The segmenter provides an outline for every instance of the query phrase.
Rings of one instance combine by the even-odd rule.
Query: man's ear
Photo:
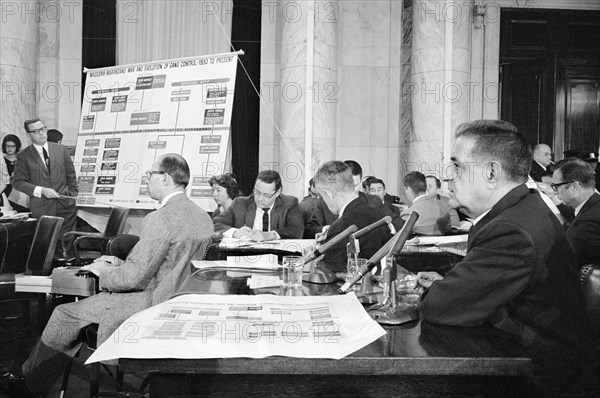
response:
[[[502,174],[502,167],[500,163],[495,161],[491,161],[484,169],[484,179],[489,183],[495,183],[499,182],[500,179]]]

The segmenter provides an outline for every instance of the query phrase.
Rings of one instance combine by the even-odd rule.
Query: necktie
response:
[[[46,168],[47,166],[48,171],[50,171],[50,162],[49,158],[48,153],[44,147],[42,147],[43,155],[45,162]]]
[[[262,230],[265,231],[269,231],[269,212],[268,214],[269,208],[263,208],[263,221],[262,219],[263,226]]]

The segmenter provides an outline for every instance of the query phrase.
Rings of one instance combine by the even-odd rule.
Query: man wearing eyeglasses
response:
[[[495,120],[479,120],[462,124],[458,128],[451,154],[452,165],[444,170],[449,181],[450,205],[460,210],[474,220],[469,235],[466,257],[443,276],[433,272],[422,272],[417,275],[419,283],[426,288],[420,299],[419,308],[422,320],[433,323],[466,327],[490,324],[504,332],[526,348],[528,354],[543,360],[543,378],[541,385],[548,389],[536,395],[545,396],[589,391],[576,390],[588,382],[596,382],[597,377],[590,326],[585,313],[582,293],[578,280],[578,270],[573,254],[561,225],[542,200],[538,191],[525,186],[532,161],[531,149],[523,135],[511,123]]]
[[[557,196],[564,204],[575,209],[575,217],[567,229],[567,236],[576,256],[580,268],[587,264],[599,264],[600,260],[600,195],[594,190],[595,182],[594,170],[590,164],[580,159],[571,158],[559,161],[553,174],[553,181],[551,185]]]
[[[30,196],[30,206],[32,217],[37,218],[46,215],[63,217],[64,221],[59,239],[67,232],[73,230],[76,224],[76,199],[78,190],[75,170],[68,149],[64,146],[47,141],[47,129],[44,123],[38,118],[25,120],[24,127],[33,144],[18,152],[14,173],[11,182],[13,188]],[[57,253],[62,252],[57,245]]]
[[[280,174],[273,170],[266,170],[259,173],[256,179],[252,195],[236,198],[228,209],[218,215],[213,219],[215,231],[223,233],[224,237],[244,239],[255,241],[263,241],[283,239],[302,239],[304,228],[303,216],[298,206],[298,198],[282,194],[282,184]]]

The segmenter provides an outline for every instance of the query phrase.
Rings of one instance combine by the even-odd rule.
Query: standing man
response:
[[[297,198],[282,194],[282,182],[279,173],[273,170],[264,170],[259,173],[256,179],[252,195],[235,198],[232,204],[223,212],[214,217],[213,221],[216,232],[223,232],[224,237],[262,241],[284,239],[302,239],[304,228],[303,215],[299,208]]]
[[[595,183],[594,170],[590,164],[580,159],[570,158],[559,162],[553,174],[553,182],[551,186],[561,201],[566,205],[575,209],[575,217],[567,229],[567,237],[575,253],[579,267],[589,264],[600,264],[600,196],[594,189]]]
[[[538,182],[542,182],[542,177],[551,177],[552,173],[549,169],[552,164],[552,153],[551,149],[548,145],[544,144],[539,144],[534,147],[533,152],[533,160],[531,169],[530,174],[534,181]]]
[[[44,123],[38,118],[24,121],[24,127],[33,143],[18,153],[13,177],[11,179],[11,184],[13,188],[30,196],[30,207],[33,217],[38,219],[43,215],[64,217],[64,221],[59,239],[67,232],[75,229],[76,221],[76,199],[78,192],[75,170],[67,148],[58,144],[47,142],[47,129]],[[61,251],[57,245],[57,254]]]
[[[495,120],[480,120],[462,124],[458,129],[451,155],[452,167],[449,174],[450,205],[462,211],[474,220],[469,236],[466,256],[443,277],[434,272],[418,273],[418,282],[428,289],[422,295],[419,305],[422,320],[434,323],[468,327],[488,323],[501,330],[526,347],[528,353],[543,360],[543,387],[548,390],[539,396],[576,392],[570,388],[579,383],[597,383],[594,347],[589,323],[584,312],[584,302],[578,280],[578,269],[561,225],[542,200],[538,191],[528,189],[525,184],[531,165],[531,150],[524,136],[511,123]]]
[[[148,214],[144,219],[140,239],[124,261],[111,256],[103,256],[84,268],[97,275],[102,292],[79,301],[60,305],[56,307],[37,344],[22,367],[24,379],[15,376],[2,378],[11,385],[0,385],[0,392],[16,397],[28,396],[24,383],[37,396],[46,396],[49,389],[63,373],[65,367],[81,346],[81,330],[89,324],[99,323],[98,346],[102,343],[117,329],[120,324],[133,314],[169,299],[177,290],[189,273],[189,264],[192,259],[201,259],[213,230],[211,219],[205,211],[189,200],[185,193],[190,177],[190,170],[184,158],[176,154],[166,154],[157,159],[147,172],[149,196],[159,201],[159,209]]]

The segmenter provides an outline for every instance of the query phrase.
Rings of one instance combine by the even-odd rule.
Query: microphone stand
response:
[[[390,325],[397,325],[414,320],[419,319],[419,315],[414,306],[404,303],[397,302],[395,281],[397,277],[396,256],[400,254],[402,248],[420,214],[413,211],[404,225],[386,258],[386,268],[382,271],[383,279],[383,293],[384,301],[379,305],[366,310],[375,321],[381,324]]]
[[[316,260],[310,261],[310,270],[308,274],[303,274],[302,281],[317,284],[328,284],[336,282],[337,278],[335,274],[325,266],[321,267]],[[309,256],[315,250],[313,246],[312,248],[311,246]]]

